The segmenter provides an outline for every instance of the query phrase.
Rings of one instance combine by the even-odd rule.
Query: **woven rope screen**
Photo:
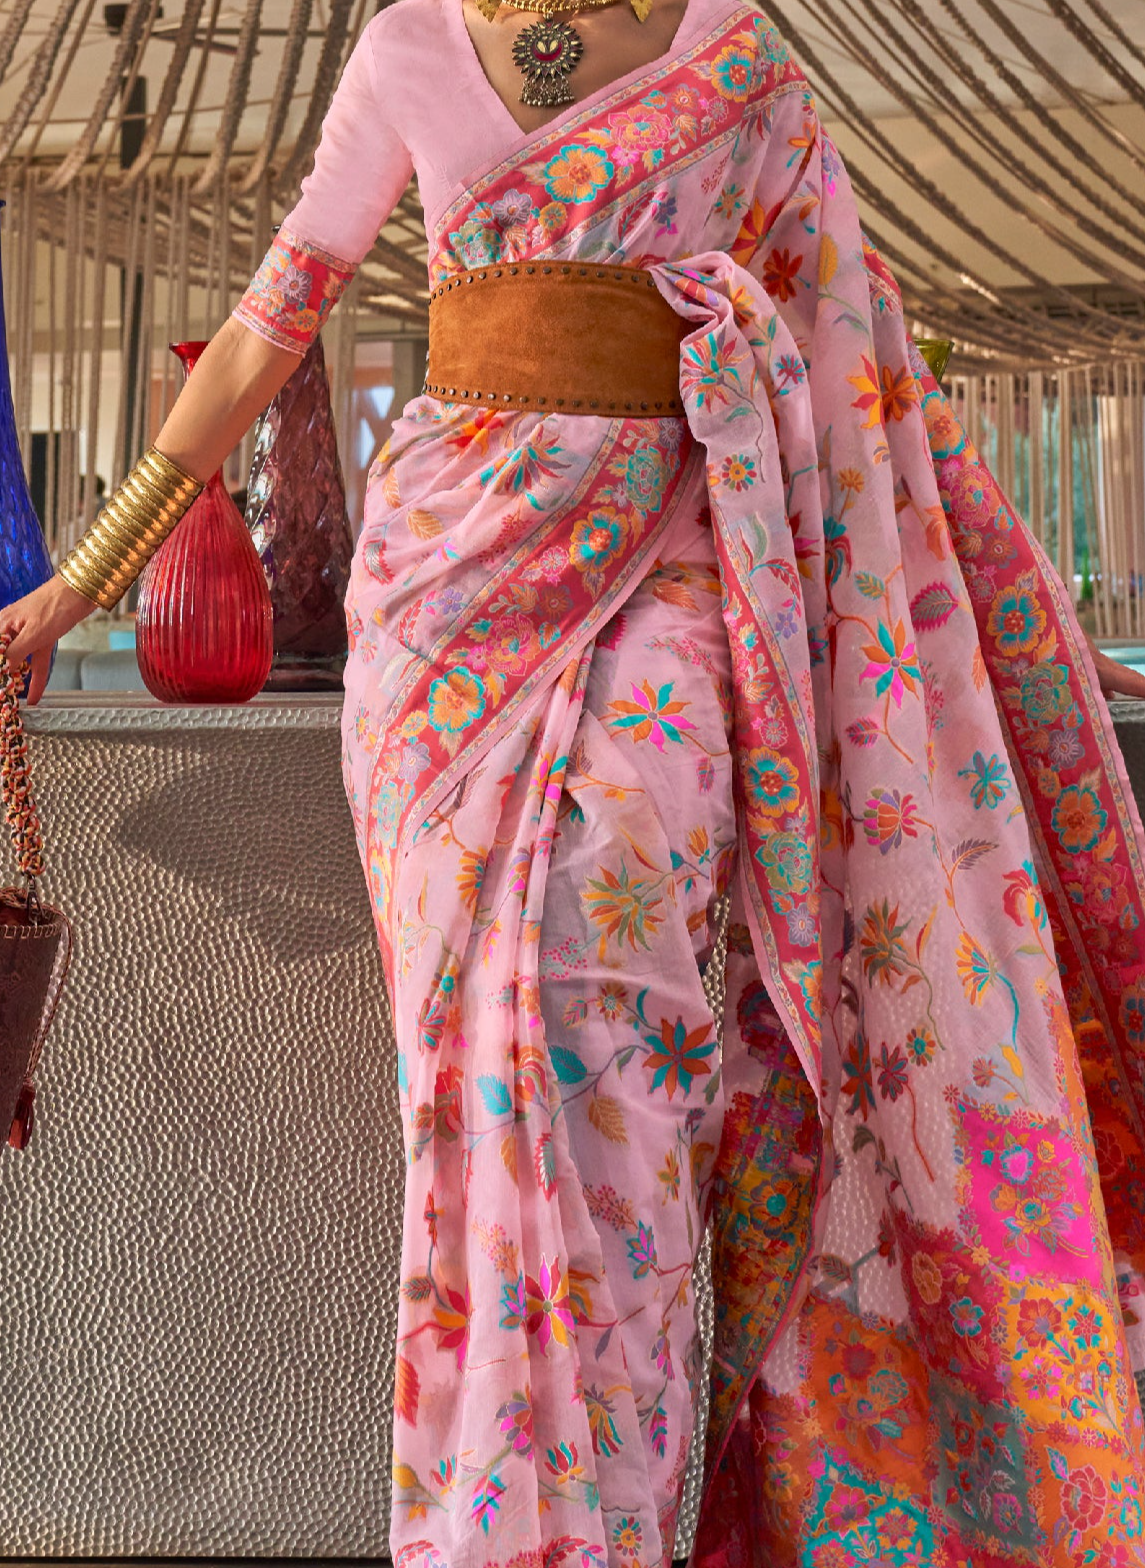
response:
[[[0,193],[6,200],[5,266],[18,418],[24,438],[46,424],[60,437],[50,452],[48,532],[56,548],[74,534],[96,471],[92,442],[81,464],[79,434],[117,397],[115,451],[126,461],[140,448],[171,383],[155,386],[156,353],[172,338],[210,335],[247,281],[310,163],[335,81],[376,0],[46,0],[9,0],[0,6]],[[1145,56],[1133,18],[1142,0],[777,0],[767,9],[807,70],[853,177],[871,235],[897,272],[916,334],[954,338],[960,375],[1082,372],[1145,361]],[[343,394],[358,333],[424,333],[427,308],[423,225],[415,188],[409,189],[333,320],[326,347]],[[48,381],[33,397],[33,353]]]

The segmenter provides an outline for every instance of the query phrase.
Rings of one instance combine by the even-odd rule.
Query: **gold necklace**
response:
[[[483,15],[492,20],[501,4],[515,9],[539,13],[540,20],[522,30],[514,41],[512,53],[514,62],[524,75],[525,79],[519,102],[528,106],[555,107],[575,101],[566,80],[583,55],[583,39],[572,24],[559,18],[558,13],[597,9],[616,4],[621,0],[475,0]],[[630,0],[634,13],[642,23],[651,11],[652,0]]]

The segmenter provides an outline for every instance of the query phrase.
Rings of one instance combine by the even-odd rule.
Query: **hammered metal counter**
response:
[[[61,901],[76,923],[74,967],[38,1073],[37,1123],[27,1151],[0,1148],[0,1340],[7,1407],[0,1428],[0,1555],[23,1557],[385,1557],[387,1547],[392,1350],[400,1239],[402,1155],[391,1040],[372,920],[340,774],[340,692],[321,696],[261,697],[241,707],[166,707],[145,696],[58,695],[25,712],[46,835],[45,897]],[[1116,715],[1131,776],[1145,781],[1145,704],[1120,704]],[[689,1480],[681,1549],[695,1520],[695,1474]]]
[[[46,838],[45,896],[62,902],[76,925],[74,966],[38,1073],[37,1120],[28,1150],[0,1149],[0,1326],[6,1409],[0,1428],[0,1555],[383,1556],[386,1552],[393,1319],[400,1239],[401,1133],[380,962],[340,772],[340,692],[314,697],[263,697],[241,707],[166,708],[149,697],[60,695],[25,711]]]

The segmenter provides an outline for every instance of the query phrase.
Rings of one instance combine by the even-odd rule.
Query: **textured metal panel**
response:
[[[51,696],[26,714],[46,828],[50,894],[76,922],[75,966],[39,1072],[38,1120],[29,1150],[0,1149],[0,1346],[8,1404],[0,1431],[0,1556],[385,1556],[387,1543],[392,1352],[400,1243],[402,1157],[392,1047],[369,905],[340,778],[338,694],[257,699],[238,708],[166,708],[147,697]],[[1132,779],[1145,779],[1145,705],[1117,705],[1118,729]],[[690,1545],[698,1497],[695,1463],[686,1483],[678,1556]],[[705,1345],[711,1342],[711,1298],[702,1261],[696,1287]],[[723,1006],[717,961],[704,978],[718,1023]]]
[[[75,918],[76,960],[39,1073],[38,1120],[27,1151],[0,1150],[0,1339],[7,1409],[0,1427],[0,1553],[19,1555],[383,1556],[386,1551],[391,1353],[400,1235],[401,1136],[379,958],[339,769],[339,694],[209,710],[161,708],[149,699],[48,698],[27,716],[47,839],[47,889]]]

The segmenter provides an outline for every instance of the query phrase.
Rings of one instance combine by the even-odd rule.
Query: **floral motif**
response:
[[[666,682],[657,691],[646,680],[631,687],[632,699],[613,699],[608,705],[608,723],[612,729],[626,733],[634,742],[649,741],[663,754],[666,741],[682,745],[687,731],[694,731],[697,725],[683,714],[690,702],[671,698],[674,682]]]
[[[233,314],[245,325],[278,346],[303,355],[320,332],[330,311],[340,298],[355,271],[355,264],[334,256],[284,228],[279,231]]]
[[[615,172],[615,166],[601,149],[590,146],[571,144],[564,147],[545,165],[542,177],[546,191],[556,201],[578,204],[590,201],[609,184]]]
[[[542,1351],[552,1342],[561,1345],[568,1345],[573,1331],[573,1319],[568,1297],[568,1286],[562,1275],[559,1261],[542,1258],[538,1278],[526,1276],[524,1284],[526,1317],[526,1326],[529,1333],[535,1336]]]
[[[754,65],[752,55],[741,47],[730,45],[719,52],[712,64],[712,84],[721,97],[741,103],[746,98],[753,79]]]

